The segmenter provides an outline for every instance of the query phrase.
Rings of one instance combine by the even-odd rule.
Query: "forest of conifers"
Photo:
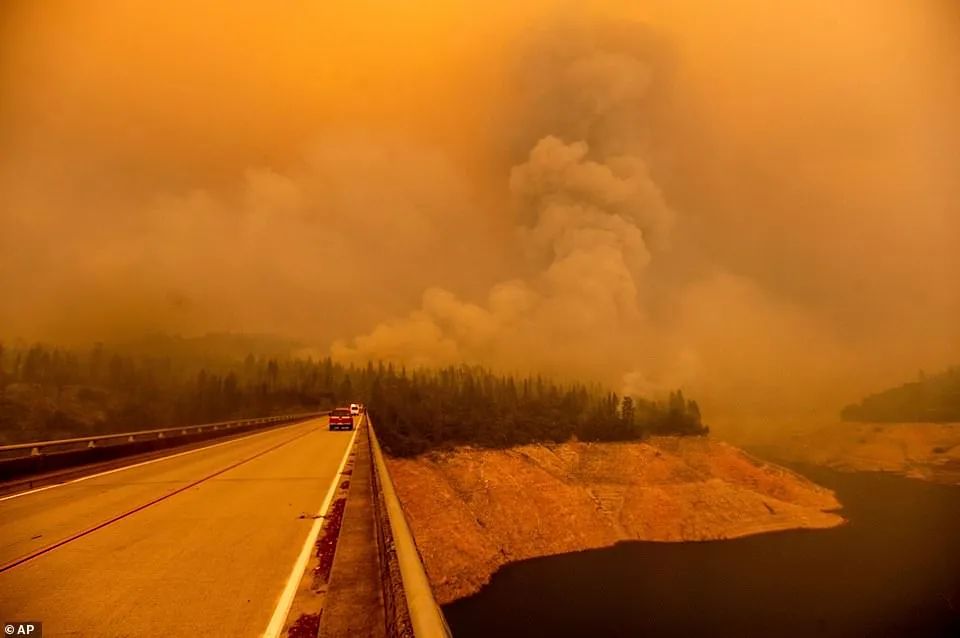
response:
[[[662,402],[633,397],[620,397],[594,384],[558,383],[540,377],[500,376],[477,366],[410,370],[377,362],[358,367],[342,365],[331,360],[260,355],[241,357],[199,357],[114,351],[102,345],[77,350],[36,345],[0,348],[0,441],[8,443],[193,424],[238,418],[321,410],[355,401],[366,403],[385,449],[395,455],[409,455],[458,444],[499,447],[538,441],[564,441],[573,437],[593,441],[630,440],[656,434],[706,434],[696,402],[686,400],[678,390]]]
[[[845,407],[841,413],[843,420],[854,421],[899,422],[960,422],[960,367],[952,367],[939,374],[927,375],[921,372],[916,381],[867,396],[858,403]]]

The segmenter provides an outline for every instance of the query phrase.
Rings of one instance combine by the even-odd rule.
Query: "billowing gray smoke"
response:
[[[748,0],[713,3],[674,1],[571,3],[440,3],[280,3],[173,0],[159,4],[62,0],[0,4],[0,338],[85,343],[159,331],[195,335],[210,331],[279,333],[346,360],[381,359],[423,364],[470,362],[602,381],[619,390],[646,394],[681,387],[695,395],[708,414],[825,410],[829,413],[866,392],[960,361],[960,225],[959,23],[955,2],[865,3],[848,0],[813,0],[791,6]]]
[[[589,148],[583,140],[569,143],[548,135],[537,143],[526,162],[513,168],[509,184],[522,220],[515,243],[538,269],[532,278],[508,280],[493,287],[485,305],[465,303],[449,291],[433,288],[424,293],[423,307],[404,319],[384,323],[349,346],[339,342],[333,347],[335,356],[360,360],[385,356],[415,363],[485,362],[510,367],[549,371],[555,374],[588,373],[595,378],[610,377],[610,370],[622,370],[637,346],[645,320],[637,289],[655,252],[666,243],[673,216],[639,156],[617,156],[599,162],[588,158]]]
[[[542,78],[526,98],[525,111],[542,113],[539,122],[559,126],[561,135],[583,134],[575,139],[546,135],[537,141],[524,161],[511,169],[508,183],[517,225],[514,249],[526,256],[531,275],[495,284],[484,303],[466,303],[451,292],[433,287],[425,292],[422,307],[407,317],[386,322],[350,343],[338,342],[332,351],[339,358],[359,360],[384,356],[416,364],[482,362],[510,369],[547,371],[555,375],[582,375],[607,380],[616,379],[653,354],[651,331],[641,299],[645,271],[657,255],[669,247],[674,218],[642,155],[642,140],[624,122],[641,109],[652,80],[647,62],[626,52],[596,50],[586,42],[570,49],[570,39],[564,39],[562,52],[543,47],[531,63]]]
[[[806,177],[780,158],[769,158],[763,167],[746,169],[729,146],[712,150],[712,131],[697,140],[699,113],[682,104],[683,92],[675,87],[676,53],[646,27],[628,22],[573,24],[564,22],[543,30],[540,37],[520,48],[513,122],[508,154],[526,142],[525,157],[510,170],[508,183],[517,231],[511,249],[528,259],[523,276],[494,285],[487,298],[468,302],[447,289],[429,288],[420,307],[405,317],[384,322],[365,335],[334,344],[333,353],[343,359],[392,358],[414,364],[481,362],[507,369],[543,371],[601,379],[623,391],[656,394],[681,386],[698,394],[711,409],[737,414],[781,410],[829,410],[855,392],[848,381],[867,361],[888,358],[891,351],[871,345],[881,332],[861,333],[857,326],[880,323],[860,316],[838,317],[835,312],[855,300],[860,289],[838,244],[856,220],[839,222],[831,236],[818,221],[852,214],[842,196],[824,194],[819,210],[804,209],[804,197],[792,194]],[[797,167],[808,161],[803,143],[774,136],[768,144],[794,147]],[[764,173],[782,173],[781,194],[767,194]],[[850,194],[843,167],[836,171],[839,193]],[[757,183],[745,183],[739,171],[759,171]],[[810,300],[807,279],[820,288],[821,300]],[[806,262],[794,265],[796,245],[804,246]],[[697,156],[695,148],[716,153],[722,160]],[[664,193],[675,190],[681,203],[671,205]],[[815,108],[825,127],[837,125]],[[676,143],[685,137],[690,148],[678,149]],[[947,362],[956,342],[941,353]],[[810,193],[826,187],[810,182]],[[868,193],[859,206],[875,199]]]

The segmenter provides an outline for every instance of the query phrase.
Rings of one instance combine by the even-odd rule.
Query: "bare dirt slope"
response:
[[[764,449],[779,458],[827,466],[846,471],[881,471],[898,473],[913,478],[960,485],[960,423],[901,423],[893,424],[836,422],[808,433],[796,434],[788,439],[767,442]]]
[[[477,591],[501,565],[515,560],[606,546],[622,540],[691,541],[730,538],[785,529],[833,527],[844,520],[833,511],[841,507],[833,493],[786,469],[763,462],[726,443],[704,438],[664,437],[641,443],[569,443],[557,445],[531,445],[502,450],[463,449],[408,459],[390,459],[389,466],[440,603],[444,603]]]

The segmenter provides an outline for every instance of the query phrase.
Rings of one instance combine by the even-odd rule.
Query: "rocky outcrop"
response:
[[[407,459],[389,459],[389,467],[439,601],[444,603],[477,591],[501,565],[515,560],[607,546],[622,540],[679,541],[715,540],[786,529],[832,527],[844,521],[835,511],[840,505],[833,493],[784,468],[765,463],[728,444],[702,437],[665,437],[637,443],[568,443],[556,445],[530,445],[501,450],[462,449]]]

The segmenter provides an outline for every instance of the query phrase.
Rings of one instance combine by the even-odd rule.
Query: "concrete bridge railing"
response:
[[[111,460],[126,456],[168,448],[188,443],[222,437],[238,433],[327,415],[328,411],[234,420],[203,424],[98,435],[0,446],[0,482],[95,462]]]
[[[368,417],[369,445],[373,462],[374,502],[382,581],[384,586],[384,601],[388,635],[421,638],[448,637],[452,634],[433,595],[422,560],[398,498],[372,424]]]

